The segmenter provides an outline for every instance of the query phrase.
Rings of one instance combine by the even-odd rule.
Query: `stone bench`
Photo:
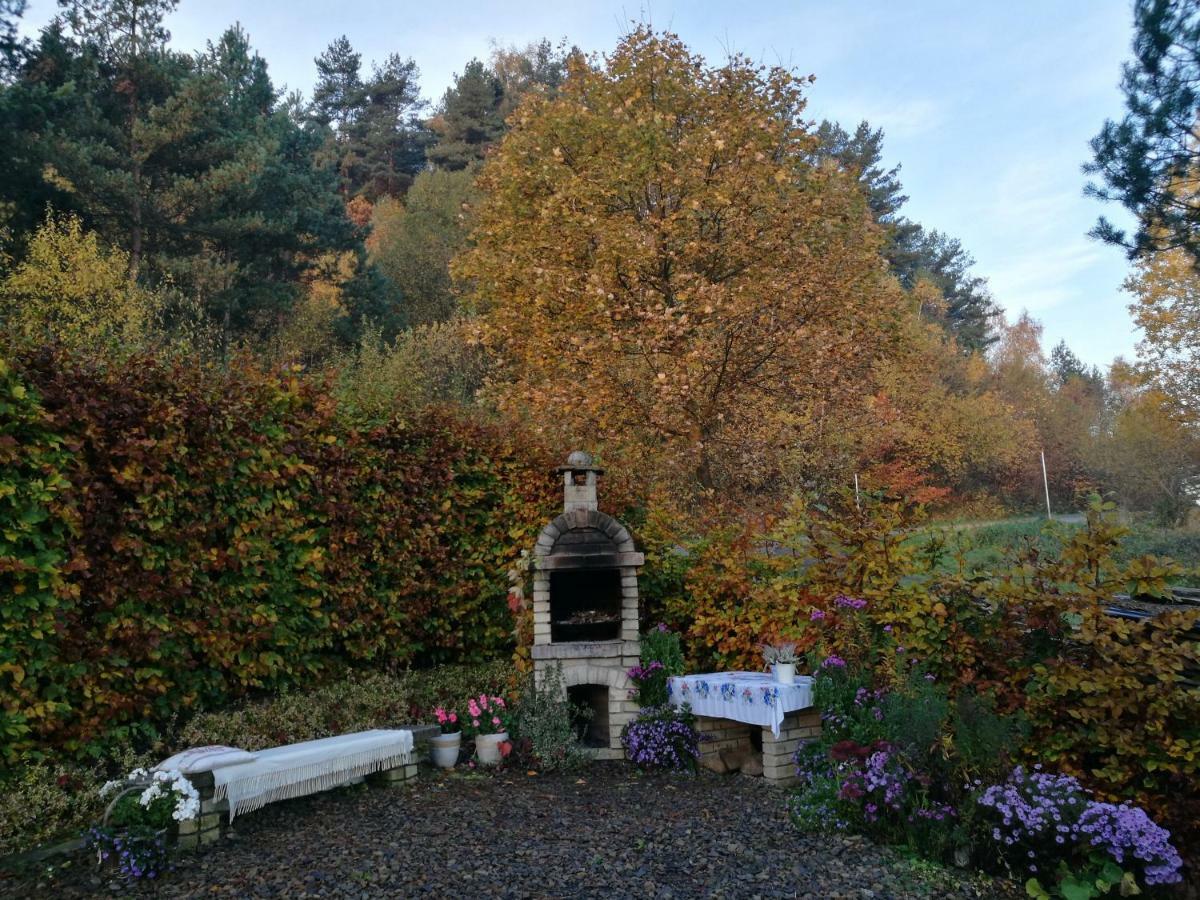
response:
[[[219,840],[229,827],[231,809],[227,799],[219,797],[213,771],[202,771],[186,774],[188,779],[196,789],[200,798],[200,813],[197,818],[179,823],[178,844],[181,849],[196,849]],[[413,733],[413,750],[402,764],[363,775],[349,775],[335,784],[298,793],[292,796],[306,796],[329,788],[364,782],[375,786],[386,787],[400,784],[416,779],[418,770],[417,760],[427,747],[431,737],[439,732],[438,726],[407,726],[402,729]]]
[[[822,732],[819,712],[813,707],[786,713],[777,739],[770,728],[744,723],[729,719],[697,716],[695,728],[701,734],[700,765],[713,771],[722,772],[733,771],[729,762],[755,759],[761,750],[762,776],[769,783],[780,786],[789,786],[797,781],[794,756],[801,742],[817,737]],[[761,734],[761,743],[756,747],[754,732]]]

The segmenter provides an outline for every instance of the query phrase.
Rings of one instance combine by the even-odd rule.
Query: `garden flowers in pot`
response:
[[[466,727],[470,733],[474,735],[477,761],[482,765],[495,765],[505,754],[505,747],[511,748],[507,729],[508,713],[504,698],[482,694],[468,701],[468,721]]]
[[[462,736],[462,730],[457,712],[439,707],[434,710],[434,714],[440,728],[440,733],[431,739],[431,756],[434,764],[441,768],[448,769],[453,768],[457,763],[460,751]]]
[[[796,666],[798,659],[794,644],[786,643],[778,645],[764,644],[762,648],[762,652],[765,663],[770,666],[776,681],[782,684],[793,684],[795,680]]]
[[[128,879],[154,878],[168,867],[168,839],[180,823],[198,818],[200,811],[199,794],[189,780],[178,771],[150,771],[137,767],[125,779],[107,782],[98,793],[109,801],[102,823],[90,828],[86,837],[88,848],[95,852],[98,863],[114,865],[122,876]]]

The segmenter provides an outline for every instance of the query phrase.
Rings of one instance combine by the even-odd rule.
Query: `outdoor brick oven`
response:
[[[631,720],[639,707],[628,697],[632,685],[625,672],[640,661],[637,569],[645,561],[623,525],[597,509],[597,478],[603,472],[586,452],[574,451],[557,471],[564,477],[564,512],[543,529],[535,545],[533,594],[534,640],[532,655],[536,680],[541,680],[547,668],[560,663],[570,699],[593,710],[585,741],[597,750],[600,759],[621,759],[624,755],[619,736],[624,725]]]

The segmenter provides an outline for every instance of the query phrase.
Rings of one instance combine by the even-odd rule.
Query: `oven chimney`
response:
[[[576,510],[598,510],[597,477],[603,473],[603,469],[594,465],[593,457],[585,451],[575,450],[568,456],[567,465],[558,467],[557,471],[563,476],[564,486],[564,513]]]

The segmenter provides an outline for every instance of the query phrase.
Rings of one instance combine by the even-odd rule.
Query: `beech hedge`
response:
[[[0,734],[5,765],[54,755],[99,756],[109,744],[152,739],[164,723],[256,693],[312,684],[348,667],[387,669],[491,659],[513,648],[506,571],[558,503],[548,459],[502,430],[438,408],[366,423],[341,415],[327,383],[292,372],[265,372],[248,363],[222,369],[136,356],[118,367],[43,348],[0,358],[0,596]]]

